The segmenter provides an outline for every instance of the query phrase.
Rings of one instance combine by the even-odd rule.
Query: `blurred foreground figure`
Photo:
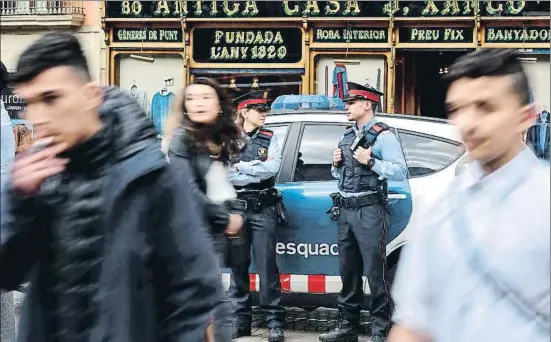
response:
[[[0,288],[13,289],[26,280],[31,284],[20,322],[18,342],[70,341],[163,342],[202,342],[211,315],[224,295],[215,255],[186,179],[175,175],[160,150],[152,123],[147,120],[135,100],[117,89],[103,89],[92,83],[80,45],[72,35],[61,33],[45,35],[22,54],[14,80],[18,94],[28,103],[27,118],[33,123],[37,139],[42,141],[42,146],[34,145],[16,159],[2,204],[2,242],[0,252]]]
[[[1,127],[0,136],[1,140],[0,167],[0,189],[4,189],[5,185],[7,181],[10,169],[13,163],[16,150],[16,145],[12,128],[11,118],[5,108],[1,98],[0,101]],[[14,296],[12,292],[4,292],[0,290],[0,341],[5,342],[10,342],[14,340],[15,336],[15,319]],[[6,88],[8,72],[4,64],[0,60],[0,92]],[[3,206],[3,201],[0,205]]]
[[[437,203],[433,210],[426,215],[427,226],[412,242],[401,258],[394,290],[396,309],[393,319],[396,324],[389,338],[391,342],[407,342],[428,341],[432,342],[487,341],[513,342],[524,341],[550,341],[549,317],[550,307],[550,191],[549,166],[538,160],[519,137],[534,121],[534,109],[529,103],[528,79],[520,64],[509,50],[483,49],[461,57],[451,68],[446,103],[450,118],[458,128],[473,160],[469,168],[459,175],[456,182]]]

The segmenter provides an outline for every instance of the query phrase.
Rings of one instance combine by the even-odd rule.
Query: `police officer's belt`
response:
[[[239,211],[246,211],[248,206],[247,207],[247,202],[246,200],[238,199],[232,199],[234,200],[229,200],[225,202],[226,207],[230,210]]]
[[[380,199],[378,194],[370,194],[359,196],[349,197],[345,197],[338,193],[334,193],[331,197],[333,201],[333,205],[336,207],[350,209],[355,209],[366,206],[370,206],[380,204]]]
[[[271,206],[276,205],[279,199],[278,195],[277,190],[271,188],[264,190],[252,190],[250,191],[246,190],[238,192],[238,198],[242,200],[247,202],[248,207],[252,207],[260,205],[267,206]]]

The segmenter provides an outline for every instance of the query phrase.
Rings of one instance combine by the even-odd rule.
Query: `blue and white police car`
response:
[[[266,121],[265,128],[272,130],[283,144],[283,160],[276,187],[282,192],[288,220],[287,224],[279,227],[277,249],[278,264],[280,268],[282,291],[294,295],[308,294],[308,298],[339,293],[342,286],[339,270],[337,236],[337,226],[325,212],[332,205],[329,194],[337,191],[337,181],[330,175],[332,154],[349,122],[342,102],[325,96],[309,95],[303,96],[291,95],[278,97],[272,105],[272,110]],[[437,196],[442,192],[466,163],[465,148],[456,129],[445,120],[420,117],[410,115],[376,114],[379,120],[389,125],[400,141],[408,169],[408,178],[401,182],[389,182],[389,201],[392,207],[387,249],[388,263],[392,278],[402,248],[423,225],[424,216]],[[259,280],[253,264],[250,271],[250,286],[252,291],[259,291]],[[229,288],[230,274],[224,273],[224,284]],[[370,293],[366,282],[365,293]]]

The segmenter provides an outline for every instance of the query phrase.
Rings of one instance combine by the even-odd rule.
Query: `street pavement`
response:
[[[310,332],[302,332],[286,330],[285,333],[285,342],[319,342],[318,336],[319,338],[320,333]],[[249,337],[244,337],[233,341],[244,342],[266,342],[268,335],[267,330],[263,329],[258,330],[253,332],[253,336]],[[370,339],[366,336],[361,336],[359,340],[361,342],[366,342]]]

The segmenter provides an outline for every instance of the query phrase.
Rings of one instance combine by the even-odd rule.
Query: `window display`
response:
[[[296,75],[228,75],[216,77],[216,78],[226,90],[232,99],[235,99],[243,95],[256,90],[264,90],[269,91],[268,99],[268,103],[271,103],[276,98],[281,95],[301,94],[302,76],[294,74]]]
[[[180,91],[184,85],[183,75],[184,61],[180,55],[157,55],[153,58],[137,58],[136,55],[120,55],[119,60],[119,84],[120,88],[128,91],[138,102],[143,110],[144,114],[151,118],[159,136],[163,136],[163,125],[164,121],[171,111],[171,107],[175,97],[175,92]]]
[[[368,56],[364,55],[321,55],[316,58],[316,77],[314,90],[316,94],[344,99],[347,94],[347,90],[345,86],[347,82],[353,82],[363,85],[367,84],[384,93],[386,92],[385,73],[385,57],[381,55],[372,55]],[[376,110],[378,112],[384,111],[384,98]]]

